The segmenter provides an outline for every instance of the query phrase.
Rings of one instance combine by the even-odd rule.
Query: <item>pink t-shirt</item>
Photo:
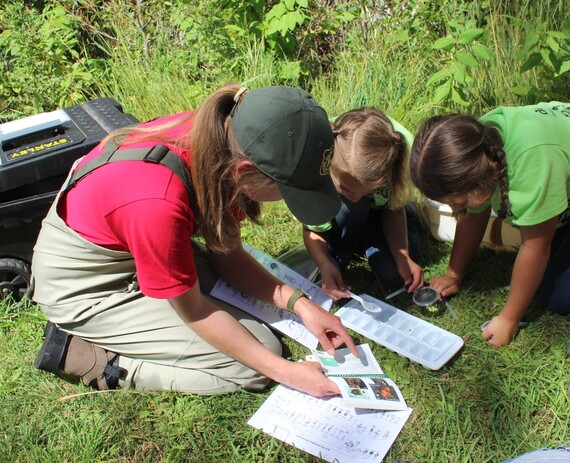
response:
[[[105,165],[87,175],[61,199],[58,212],[67,225],[88,241],[110,249],[130,252],[134,258],[139,284],[144,295],[156,298],[173,298],[185,293],[196,283],[197,275],[190,238],[194,233],[194,216],[186,188],[180,179],[168,167],[137,161],[122,161]],[[192,129],[194,119],[190,119],[187,123],[168,130],[168,136],[184,136]],[[80,165],[100,154],[104,147],[98,146],[81,161]],[[190,153],[167,144],[172,151],[186,159],[190,159]],[[129,148],[150,147],[157,144],[153,142],[129,144]],[[151,125],[165,122],[181,115],[172,115],[146,124]]]

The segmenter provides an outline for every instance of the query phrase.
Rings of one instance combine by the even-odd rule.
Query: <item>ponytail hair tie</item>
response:
[[[248,91],[248,88],[242,86],[236,93],[233,98],[234,102],[237,104],[238,104],[243,94]]]
[[[241,86],[239,89],[233,97],[234,105],[231,111],[230,112],[230,116],[233,117],[237,107],[242,97],[249,89],[246,87]]]

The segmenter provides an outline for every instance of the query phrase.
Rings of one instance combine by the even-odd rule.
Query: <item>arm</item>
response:
[[[440,295],[444,297],[450,296],[456,294],[459,290],[468,264],[476,252],[484,235],[488,222],[491,210],[490,205],[486,210],[480,213],[468,213],[458,219],[449,264],[446,274],[442,277],[434,278],[430,280],[430,285],[439,291]]]
[[[513,338],[518,330],[519,323],[523,316],[543,277],[550,255],[550,247],[556,228],[558,217],[555,217],[545,222],[533,226],[521,227],[521,245],[518,252],[511,277],[510,288],[506,303],[499,315],[493,318],[483,333],[483,337],[494,347],[501,347],[507,345]]]
[[[326,240],[321,235],[303,227],[303,238],[305,246],[309,254],[316,264],[322,277],[322,288],[325,293],[334,300],[349,297],[346,291],[347,287],[345,285],[340,271],[329,254]]]
[[[423,273],[421,267],[409,257],[407,230],[407,221],[404,207],[394,210],[384,207],[381,212],[382,214],[382,225],[385,237],[391,253],[395,261],[399,273],[402,277],[406,286],[408,286],[408,292],[412,292],[418,287],[423,285]]]
[[[285,309],[288,301],[295,289],[285,284],[276,278],[260,264],[242,247],[239,236],[234,241],[232,249],[229,253],[223,254],[208,253],[208,260],[216,272],[227,282],[237,289],[258,299],[276,306]],[[341,319],[304,297],[300,297],[295,304],[294,310],[303,320],[305,327],[316,336],[324,349],[331,354],[338,347],[344,344],[358,357],[358,353],[352,339],[342,324]]]
[[[169,300],[171,305],[185,322],[201,337],[218,349],[231,357],[270,378],[300,391],[319,397],[339,394],[338,386],[322,373],[320,366],[317,362],[291,362],[284,359],[265,347],[242,325],[232,316],[202,296],[198,281],[192,289],[180,296]]]

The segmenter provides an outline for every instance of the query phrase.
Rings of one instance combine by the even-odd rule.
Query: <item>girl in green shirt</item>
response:
[[[425,196],[449,205],[458,218],[454,242],[447,271],[444,276],[432,279],[430,283],[444,298],[459,291],[469,261],[476,252],[485,231],[491,209],[495,210],[502,219],[520,229],[521,243],[512,273],[509,295],[502,310],[484,329],[483,336],[492,346],[499,347],[507,345],[518,331],[519,323],[535,293],[555,311],[562,313],[570,313],[570,225],[569,221],[570,173],[570,103],[552,102],[520,107],[499,107],[479,119],[457,114],[431,117],[422,125],[414,141],[411,158],[411,178]]]

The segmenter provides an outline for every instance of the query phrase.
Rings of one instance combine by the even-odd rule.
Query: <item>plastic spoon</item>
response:
[[[368,311],[374,313],[379,312],[383,309],[381,307],[373,303],[365,301],[363,298],[349,291],[346,292],[352,297],[350,298],[352,298],[360,303],[364,309]]]

